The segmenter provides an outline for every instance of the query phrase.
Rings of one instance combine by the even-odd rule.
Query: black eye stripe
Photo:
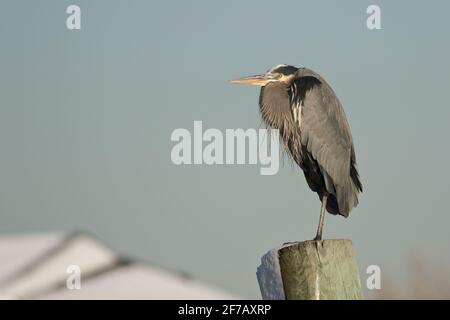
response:
[[[295,73],[298,69],[298,68],[291,66],[282,66],[278,68],[274,70],[273,69],[273,73],[280,73],[284,75],[289,75]]]

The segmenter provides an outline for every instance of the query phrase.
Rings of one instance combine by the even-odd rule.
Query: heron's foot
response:
[[[316,237],[312,240],[317,241],[322,241],[322,236],[320,235],[316,235]]]

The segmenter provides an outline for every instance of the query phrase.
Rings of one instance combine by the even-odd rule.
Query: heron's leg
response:
[[[314,240],[318,241],[322,240],[322,232],[323,228],[325,211],[327,203],[328,195],[327,191],[326,193],[325,191],[322,198],[322,204],[320,214],[319,223],[316,236],[314,239]]]

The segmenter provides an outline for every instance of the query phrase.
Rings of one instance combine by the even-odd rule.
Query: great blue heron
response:
[[[347,217],[352,208],[358,204],[358,193],[363,190],[357,169],[355,152],[350,129],[342,105],[334,92],[327,82],[317,73],[307,68],[299,68],[285,64],[275,66],[263,74],[233,80],[232,83],[243,84],[252,84],[261,86],[259,101],[261,115],[267,127],[279,130],[286,151],[290,157],[303,171],[307,182],[312,191],[317,193],[322,203],[317,233],[314,240],[322,240],[322,233],[325,209],[332,214]]]

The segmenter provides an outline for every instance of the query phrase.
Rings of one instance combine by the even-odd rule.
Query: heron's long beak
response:
[[[231,80],[231,83],[238,84],[250,84],[255,85],[262,86],[266,85],[269,81],[268,77],[264,74],[259,75],[251,76],[250,76],[237,79],[233,80]]]

